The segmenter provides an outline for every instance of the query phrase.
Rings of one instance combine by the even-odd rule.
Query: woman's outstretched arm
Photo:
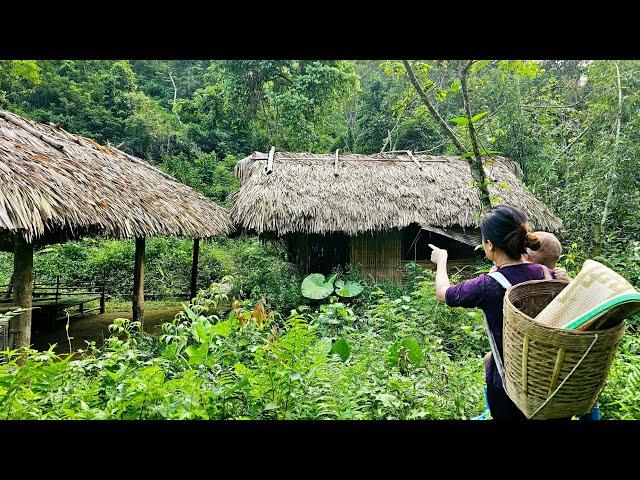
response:
[[[450,283],[447,271],[447,264],[448,254],[447,250],[439,248],[431,244],[428,245],[432,250],[431,261],[437,265],[435,282],[436,290],[436,295],[439,301],[446,303],[445,296],[447,290],[450,286]]]

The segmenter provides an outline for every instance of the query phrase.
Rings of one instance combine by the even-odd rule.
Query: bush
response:
[[[46,352],[27,350],[24,365],[18,366],[12,351],[10,362],[0,365],[0,418],[149,419],[365,419],[468,418],[482,410],[482,362],[477,358],[460,354],[458,361],[444,349],[442,340],[429,327],[431,319],[415,309],[411,298],[394,298],[376,293],[377,299],[362,316],[338,302],[296,309],[284,318],[246,300],[233,304],[226,315],[206,314],[229,302],[220,285],[214,284],[209,290],[200,292],[194,304],[187,307],[171,322],[163,324],[160,338],[138,332],[136,323],[119,318],[110,326],[111,336],[100,349],[90,344],[81,359],[56,356],[52,349]],[[252,256],[262,259],[266,252],[255,251]]]
[[[623,338],[600,398],[600,407],[603,418],[620,419],[640,419],[640,332],[629,326],[627,332]]]
[[[279,244],[272,242],[263,243],[255,238],[251,237],[234,240],[226,240],[223,244],[228,250],[234,263],[234,269],[235,285],[234,294],[257,301],[264,296],[267,306],[284,314],[304,302],[300,292],[301,278],[294,265],[286,261],[287,255],[286,250]]]

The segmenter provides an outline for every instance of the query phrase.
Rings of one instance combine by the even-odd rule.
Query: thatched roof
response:
[[[277,152],[273,158],[271,174],[266,171],[268,155],[260,152],[255,152],[236,164],[236,173],[241,183],[240,189],[233,194],[232,220],[240,226],[255,233],[274,232],[280,235],[291,232],[324,233],[340,231],[351,234],[405,227],[414,222],[422,226],[477,228],[481,203],[477,189],[472,187],[470,168],[466,160],[456,157],[439,157],[405,154],[339,155],[337,166],[335,154],[320,154]],[[489,188],[491,194],[500,197],[502,203],[510,204],[525,212],[534,228],[554,232],[561,228],[561,221],[526,189],[518,178],[516,164],[506,158],[494,157],[486,162],[486,170],[490,177],[504,185],[493,184]]]
[[[20,232],[30,241],[42,241],[43,237],[55,236],[69,238],[88,232],[104,234],[116,238],[124,237],[181,236],[195,238],[205,238],[231,232],[232,225],[227,211],[206,197],[145,162],[110,146],[103,146],[87,138],[71,134],[59,128],[27,120],[9,112],[0,110],[0,236],[5,237]]]

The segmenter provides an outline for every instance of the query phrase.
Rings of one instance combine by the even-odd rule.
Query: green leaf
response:
[[[400,403],[399,399],[395,396],[390,394],[382,393],[384,394],[380,394],[376,395],[376,399],[380,401],[385,407],[395,407],[399,405]]]
[[[406,338],[393,344],[390,350],[387,358],[388,364],[397,365],[399,360],[407,359],[412,365],[420,365],[424,360],[424,355],[421,348],[415,340],[411,338]]]
[[[475,115],[471,118],[471,122],[474,123],[485,116],[490,113],[489,111],[485,111]]]
[[[459,116],[455,117],[450,120],[458,125],[467,125],[468,123],[468,118],[464,116]]]
[[[343,361],[347,360],[350,354],[350,348],[344,337],[339,338],[333,345],[329,353],[330,354],[338,354]]]
[[[196,365],[204,363],[207,357],[208,349],[208,344],[202,344],[197,347],[191,345],[186,348],[185,353],[189,356],[188,365]]]
[[[455,78],[451,85],[449,90],[451,94],[452,93],[455,93],[459,91],[461,87],[461,82],[459,78]]]
[[[304,297],[312,299],[323,299],[329,296],[334,291],[333,282],[334,276],[330,277],[330,281],[325,281],[324,275],[316,273],[307,276],[303,281],[301,285],[301,292]]]
[[[211,332],[214,334],[225,337],[230,335],[232,331],[232,320],[226,320],[216,324],[211,327]]]
[[[480,150],[480,154],[483,155],[490,155],[501,154],[502,152],[494,150]]]
[[[492,150],[481,150],[479,151],[480,155],[484,155],[488,156],[489,155],[493,155],[502,153],[503,152]],[[465,153],[461,155],[460,154],[460,158],[466,159],[470,158],[474,156],[474,154],[473,150],[470,150]]]
[[[363,291],[364,287],[359,283],[350,281],[344,282],[340,280],[335,283],[335,293],[340,296],[347,298],[354,297],[358,295]]]

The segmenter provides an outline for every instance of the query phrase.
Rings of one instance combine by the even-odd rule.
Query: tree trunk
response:
[[[13,301],[16,306],[29,309],[25,312],[11,319],[10,333],[13,332],[13,336],[10,337],[10,344],[12,348],[29,347],[31,342],[32,305],[33,285],[33,259],[34,251],[33,244],[27,243],[21,235],[16,235],[14,250],[14,292]]]
[[[593,257],[597,257],[601,255],[602,238],[601,231],[601,223],[594,223],[593,228],[593,234],[594,246]]]
[[[199,238],[195,238],[193,245],[193,254],[191,275],[190,296],[192,300],[197,294],[197,274],[198,270],[199,248]]]
[[[620,140],[621,121],[622,113],[622,96],[620,72],[618,63],[615,63],[616,74],[618,95],[618,107],[616,119],[616,127],[615,140],[613,152],[614,157],[611,168],[611,180],[600,222],[599,228],[596,227],[598,236],[594,235],[595,243],[595,254],[600,255],[602,251],[602,245],[606,224],[610,210],[616,179],[616,166]]]
[[[145,246],[145,238],[135,238],[135,253],[134,276],[133,299],[133,321],[140,321],[140,331],[143,331],[144,321],[144,268]]]
[[[473,157],[469,158],[468,161],[472,176],[479,190],[483,212],[491,208],[491,202],[486,180],[484,169],[474,125],[473,125],[468,95],[467,78],[468,68],[472,65],[472,60],[465,65],[460,74],[461,88],[463,96],[464,109],[468,122],[467,124],[473,150]]]

